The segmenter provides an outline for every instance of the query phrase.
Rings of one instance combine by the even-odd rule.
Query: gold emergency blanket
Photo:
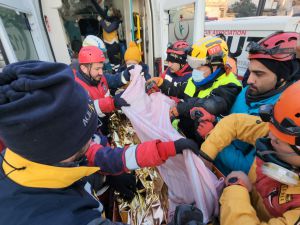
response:
[[[135,225],[158,225],[165,224],[167,220],[168,204],[167,186],[165,185],[163,180],[158,172],[156,168],[143,168],[135,171],[137,182],[137,193],[133,200],[129,203],[117,197],[117,202],[119,210],[119,213],[124,223]],[[112,141],[115,146],[121,146],[140,143],[128,118],[124,114],[117,112],[110,117],[110,132],[112,136]]]

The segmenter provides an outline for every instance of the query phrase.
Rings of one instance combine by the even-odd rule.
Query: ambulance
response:
[[[256,41],[276,31],[282,30],[299,32],[299,23],[300,17],[293,17],[289,16],[238,18],[227,20],[205,21],[205,1],[193,0],[88,0],[0,0],[0,70],[5,64],[23,60],[38,60],[62,62],[69,64],[79,51],[83,38],[90,32],[101,37],[101,30],[98,25],[101,15],[95,4],[104,9],[111,6],[119,10],[122,16],[122,21],[118,31],[120,42],[126,47],[129,41],[133,40],[137,42],[143,54],[143,61],[149,65],[150,74],[156,76],[164,70],[167,44],[176,40],[186,40],[191,44],[205,35],[214,35],[222,32],[226,37],[231,56],[237,58],[239,76],[243,76],[248,64],[247,55],[245,49],[250,40]]]

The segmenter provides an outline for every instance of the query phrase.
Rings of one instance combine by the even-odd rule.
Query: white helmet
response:
[[[88,46],[95,46],[97,47],[105,53],[106,51],[107,53],[107,50],[104,43],[101,39],[96,36],[92,35],[88,35],[84,40],[82,44],[83,47]]]

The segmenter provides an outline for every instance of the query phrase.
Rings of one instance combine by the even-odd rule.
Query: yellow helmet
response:
[[[226,43],[222,38],[214,36],[208,36],[203,38],[202,38],[192,45],[192,48],[187,58],[187,61],[190,66],[195,69],[201,66],[206,65],[216,66],[217,65],[225,65],[227,60],[228,54],[228,47]]]

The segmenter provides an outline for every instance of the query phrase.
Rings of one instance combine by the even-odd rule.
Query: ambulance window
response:
[[[4,67],[4,66],[8,64],[8,60],[7,58],[4,50],[3,47],[1,40],[0,41],[0,72],[2,72],[2,70]]]
[[[18,61],[38,59],[37,51],[36,51],[30,31],[31,29],[25,13],[16,12],[16,11],[1,7],[0,8],[0,16],[5,29],[14,52],[16,56]]]

